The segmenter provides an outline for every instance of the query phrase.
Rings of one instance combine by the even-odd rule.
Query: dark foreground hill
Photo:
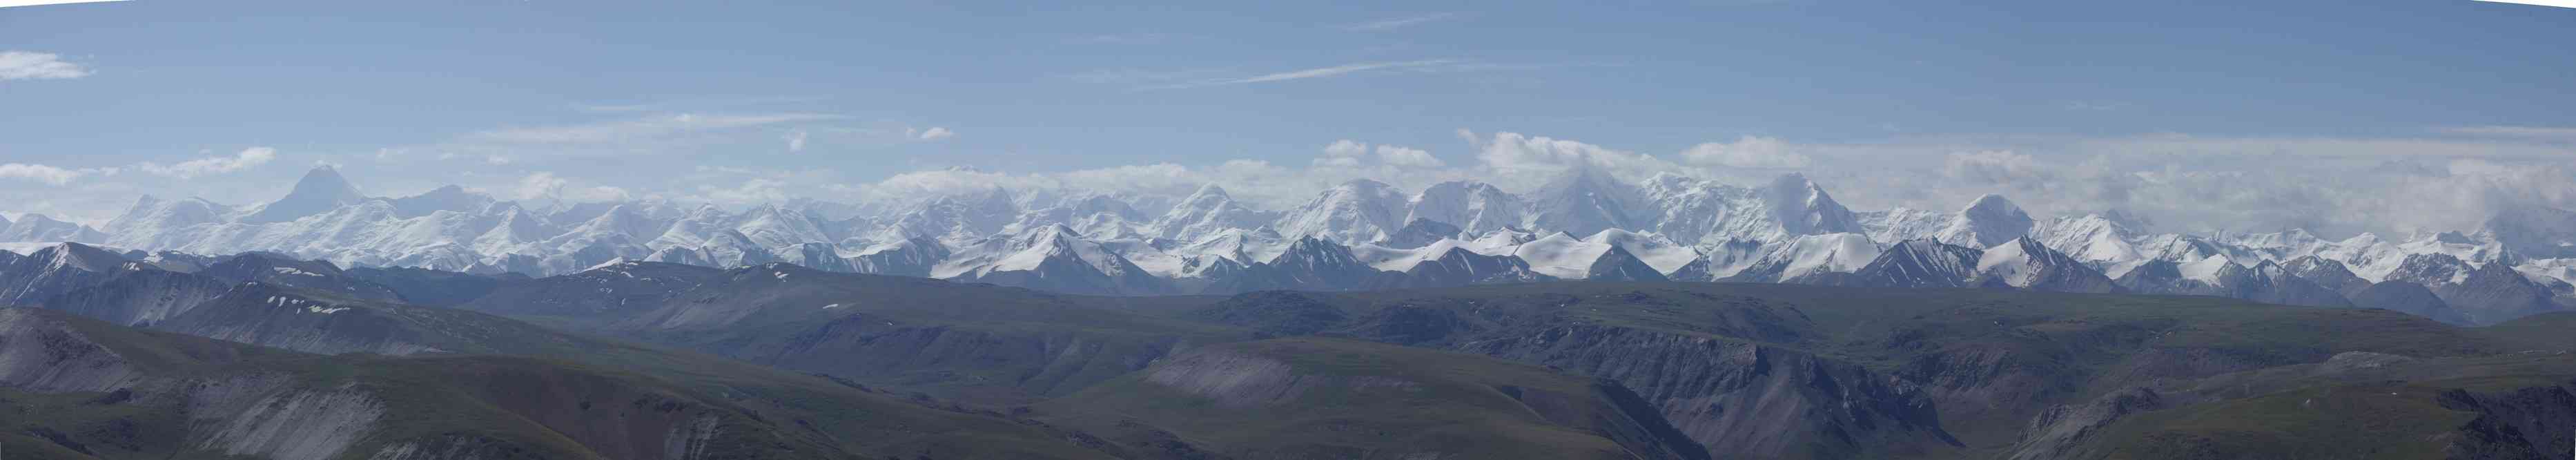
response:
[[[1076,444],[1077,435],[1003,417],[935,408],[825,379],[642,349],[600,349],[605,354],[650,355],[660,366],[623,368],[533,357],[481,355],[382,356],[369,354],[313,355],[165,333],[136,330],[43,310],[0,308],[0,443],[11,458],[387,458],[917,458],[1116,458],[1109,452]]]
[[[2216,297],[2053,293],[2016,290],[1713,283],[1550,282],[1363,292],[1262,291],[1230,296],[1098,297],[915,278],[834,273],[778,263],[724,270],[630,262],[548,279],[484,282],[425,272],[386,278],[399,300],[113,264],[18,278],[48,311],[17,311],[0,342],[0,439],[11,458],[190,458],[239,449],[256,458],[664,458],[1179,458],[2552,458],[2576,448],[2575,316],[2549,312],[2475,329],[2384,309],[2284,306]],[[87,322],[63,313],[269,348]],[[459,309],[417,305],[408,299],[443,299]]]

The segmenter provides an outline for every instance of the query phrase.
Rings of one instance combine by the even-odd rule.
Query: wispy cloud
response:
[[[1358,63],[1327,67],[1297,70],[1243,77],[1208,80],[1169,85],[1153,86],[1145,89],[1174,89],[1275,82],[1304,79],[1334,77],[1362,72],[1388,70],[1438,70],[1445,67],[1466,66],[1474,63],[1451,59],[1434,59],[1428,60]]]
[[[0,164],[0,178],[24,179],[56,186],[67,185],[76,180],[90,176],[115,176],[128,170],[183,179],[235,172],[265,164],[277,158],[276,150],[269,147],[250,147],[233,155],[195,159],[167,165],[148,161],[121,167],[114,166],[104,167],[70,168],[41,164],[10,163]]]
[[[65,168],[41,164],[6,163],[0,165],[0,178],[12,178],[30,180],[56,186],[65,185],[82,176],[98,173],[97,169],[85,169]]]
[[[1459,14],[1448,12],[1441,12],[1414,16],[1384,19],[1347,25],[1342,29],[1357,31],[1384,31],[1393,30],[1420,24],[1457,18]]]
[[[1140,32],[1138,33],[1124,33],[1096,34],[1073,37],[1066,40],[1067,43],[1087,45],[1142,45],[1163,43],[1173,37],[1162,33]]]
[[[1060,74],[1050,77],[1054,78],[1092,84],[1117,84],[1134,85],[1153,84],[1206,78],[1224,72],[1218,69],[1155,70],[1126,68],[1096,69],[1076,73]]]
[[[137,163],[134,168],[149,173],[185,179],[208,175],[234,172],[267,163],[276,158],[276,150],[268,147],[251,147],[228,157],[223,156],[190,160],[168,165],[151,162]]]
[[[843,115],[806,113],[783,113],[777,114],[724,115],[679,114],[654,116],[635,119],[563,126],[511,128],[478,132],[466,136],[470,140],[496,142],[542,144],[576,144],[618,142],[645,140],[699,131],[731,129],[802,122],[843,119]]]
[[[0,51],[0,80],[59,79],[81,78],[91,74],[90,70],[79,65],[61,60],[57,54],[20,51]]]
[[[655,106],[644,104],[584,104],[573,106],[576,111],[595,113],[623,113],[640,112],[653,110]]]
[[[906,129],[907,136],[924,141],[937,141],[953,137],[957,134],[953,131],[943,127],[932,127],[925,130],[915,131],[909,128]]]

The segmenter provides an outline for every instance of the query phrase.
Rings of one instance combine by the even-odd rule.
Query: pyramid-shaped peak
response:
[[[295,193],[311,193],[341,196],[362,197],[361,193],[343,177],[341,173],[329,165],[318,165],[302,176],[295,187]]]
[[[1989,193],[1981,196],[1974,200],[1960,212],[1965,215],[1977,217],[2008,217],[2017,215],[2027,218],[2027,214],[2019,207],[2011,201],[2000,195]]]
[[[1185,201],[1195,201],[1201,197],[1220,198],[1231,198],[1226,190],[1214,183],[1207,183],[1195,190]]]
[[[257,211],[243,219],[248,222],[258,223],[288,221],[307,216],[324,213],[343,206],[366,201],[366,197],[353,186],[334,168],[328,165],[318,165],[303,176],[286,196],[260,207]]]

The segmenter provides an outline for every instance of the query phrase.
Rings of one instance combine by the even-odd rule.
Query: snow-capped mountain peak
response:
[[[1948,227],[1944,228],[1937,237],[1942,243],[1980,248],[1996,246],[2029,234],[2035,222],[2026,212],[2006,198],[1994,193],[1981,196],[1959,211]]]
[[[339,207],[365,201],[366,197],[331,166],[323,165],[314,168],[301,177],[288,194],[277,200],[258,207],[239,219],[244,222],[259,223],[289,221],[304,217],[328,212]]]
[[[1356,179],[1331,188],[1281,218],[1277,225],[1280,235],[1295,238],[1314,236],[1342,242],[1356,243],[1374,241],[1400,227],[1402,223],[1397,220],[1406,214],[1403,210],[1411,198],[1382,182],[1364,179]]]

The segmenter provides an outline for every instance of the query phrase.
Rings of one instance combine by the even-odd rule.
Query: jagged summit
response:
[[[732,207],[651,198],[594,203],[517,204],[453,185],[397,198],[365,198],[335,170],[317,167],[284,199],[239,209],[199,199],[140,198],[103,233],[33,214],[12,216],[0,234],[21,241],[104,243],[136,254],[268,251],[350,267],[417,267],[477,273],[568,274],[622,259],[726,267],[782,262],[823,270],[932,277],[1087,293],[1227,293],[1242,289],[1355,289],[1370,286],[1434,286],[1474,277],[1447,274],[1397,280],[1427,263],[1447,259],[1481,268],[1523,266],[1533,277],[1766,281],[1917,286],[1979,286],[2055,290],[2097,290],[2088,271],[2143,292],[2188,292],[2333,305],[2327,296],[2293,292],[2303,283],[2346,296],[2383,279],[2471,285],[2464,273],[2493,266],[2516,272],[2540,291],[2576,290],[2576,262],[2545,257],[2520,236],[2547,222],[2498,222],[2481,232],[2427,232],[2401,239],[2365,234],[2333,241],[2296,229],[2268,233],[2149,234],[2138,219],[2117,210],[2036,218],[2001,195],[1983,196],[1952,212],[1912,210],[1851,211],[1811,177],[1788,173],[1748,187],[1663,171],[1638,183],[1619,180],[1597,165],[1566,169],[1526,195],[1474,180],[1440,181],[1415,190],[1371,179],[1350,179],[1284,211],[1264,211],[1234,194],[1247,185],[1206,183],[1168,192],[1014,189],[988,183],[843,205],[814,200]],[[167,267],[203,267],[217,260],[181,258],[149,262]],[[2408,258],[2436,254],[2456,259],[2458,267],[2421,260],[2408,267]],[[1999,261],[1955,269],[1968,256]],[[2069,286],[2042,282],[2067,273]],[[2499,307],[2500,315],[2532,310]]]
[[[2006,198],[1995,194],[1986,194],[1976,199],[1956,214],[1950,225],[1942,230],[1936,238],[1947,244],[1984,248],[2000,245],[2029,234],[2035,222],[2026,212]]]

